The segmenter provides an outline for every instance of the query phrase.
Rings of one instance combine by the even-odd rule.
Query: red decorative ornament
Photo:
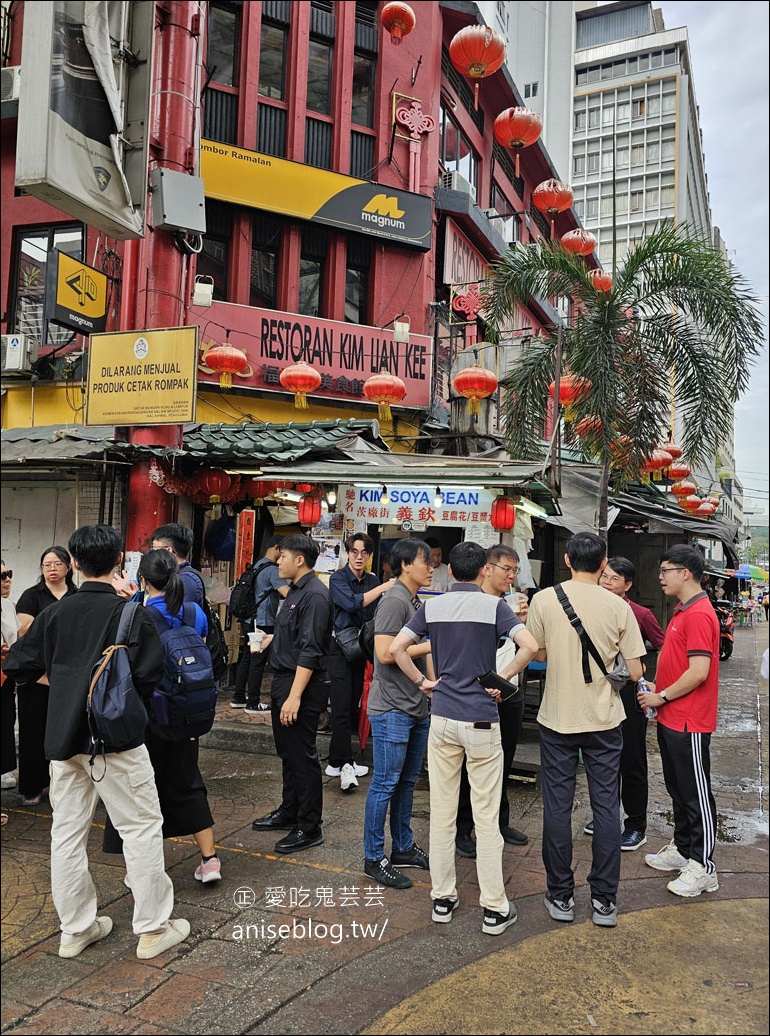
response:
[[[232,388],[232,373],[243,373],[248,367],[248,356],[242,351],[226,342],[222,345],[216,345],[207,351],[203,358],[203,364],[220,374],[219,380],[221,388]]]
[[[672,461],[671,455],[661,449],[655,449],[650,457],[645,460],[642,466],[642,470],[646,472],[652,472],[661,471],[669,467]]]
[[[538,185],[532,193],[532,204],[540,211],[547,214],[551,217],[551,238],[554,238],[554,221],[556,215],[569,209],[573,203],[574,195],[571,186],[555,179],[549,179]]]
[[[582,438],[595,438],[601,435],[603,428],[601,420],[597,417],[586,417],[577,423],[575,430],[578,436]]]
[[[303,361],[301,361],[286,368],[280,372],[279,381],[282,386],[295,394],[295,409],[308,409],[307,394],[317,389],[321,383],[321,375],[312,367]]]
[[[312,484],[303,483],[295,484],[295,488],[296,492],[303,494],[315,494],[316,487]]]
[[[672,457],[674,461],[678,460],[682,455],[683,451],[678,445],[673,442],[666,442],[661,444],[659,448],[669,453]]]
[[[593,234],[583,229],[578,228],[568,232],[560,237],[560,242],[565,251],[575,255],[588,256],[594,251],[596,244],[596,239]]]
[[[692,473],[690,468],[686,463],[680,462],[675,459],[673,463],[669,467],[667,473],[668,478],[676,482],[679,482],[686,478]]]
[[[696,494],[692,494],[685,497],[680,498],[679,502],[679,506],[690,513],[694,513],[700,508],[702,501],[700,497]]]
[[[540,137],[542,130],[542,120],[539,114],[530,109],[522,107],[513,107],[505,110],[496,117],[493,130],[496,141],[506,148],[515,149],[515,175],[518,179],[520,174],[519,161],[520,150],[536,142]]]
[[[412,32],[416,24],[415,12],[408,5],[397,0],[385,4],[381,12],[380,18],[382,26],[390,33],[392,45],[400,45],[402,38]]]
[[[231,488],[231,477],[221,469],[210,469],[205,471],[195,480],[197,489],[203,496],[208,498],[208,503],[219,503]]]
[[[559,386],[559,405],[570,408],[585,397],[591,389],[591,381],[571,374],[566,374],[560,377]],[[555,382],[551,382],[548,389],[550,397],[555,399]]]
[[[703,500],[698,508],[693,512],[695,516],[706,517],[710,517],[716,512],[716,507],[706,500]]]
[[[244,478],[241,483],[241,492],[243,497],[248,497],[257,500],[261,500],[268,496],[274,491],[275,486],[274,482],[261,480],[254,478]]]
[[[490,521],[493,528],[497,530],[508,530],[512,529],[515,523],[516,510],[514,505],[510,498],[503,496],[495,498],[492,504]]]
[[[301,498],[298,503],[298,520],[300,525],[311,528],[318,524],[322,511],[322,506],[320,497],[313,495],[306,495]]]
[[[493,372],[482,367],[477,363],[460,371],[452,381],[453,388],[459,394],[469,400],[469,414],[477,416],[480,412],[480,400],[489,397],[497,390],[498,380]]]
[[[504,38],[487,26],[473,25],[462,29],[454,36],[449,45],[449,56],[454,67],[462,74],[475,81],[475,107],[478,108],[478,97],[479,81],[497,71],[504,63],[506,51]]]
[[[612,466],[616,468],[623,468],[629,466],[632,449],[632,443],[629,437],[624,435],[619,435],[611,444],[609,449],[614,461]]]
[[[669,488],[672,494],[683,499],[696,492],[697,488],[696,484],[687,480],[679,481]]]
[[[611,290],[613,281],[611,273],[603,270],[595,270],[589,271],[588,275],[594,287],[598,291],[608,292]]]
[[[391,404],[395,404],[401,401],[406,395],[406,385],[401,379],[386,372],[381,372],[370,377],[364,382],[363,389],[366,398],[378,404],[378,412],[380,420],[384,422],[392,422]]]

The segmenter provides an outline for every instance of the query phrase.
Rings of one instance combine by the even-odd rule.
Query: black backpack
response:
[[[166,741],[180,741],[201,736],[209,731],[213,725],[217,695],[217,690],[210,651],[202,637],[195,631],[195,611],[192,603],[185,603],[183,607],[182,626],[174,626],[155,606],[148,609],[159,632],[163,648],[164,666],[163,675],[152,696],[150,704],[150,725],[152,732]]]
[[[107,748],[119,750],[135,745],[142,740],[148,720],[147,711],[133,681],[128,654],[128,640],[131,624],[140,604],[129,601],[122,610],[114,643],[105,649],[100,660],[93,667],[86,706],[91,743],[90,750],[91,766],[97,753],[104,756]]]
[[[230,612],[234,618],[247,622],[255,619],[259,606],[275,591],[271,586],[259,599],[255,599],[255,588],[257,575],[269,566],[277,564],[267,559],[262,560],[246,569],[231,590],[229,606]]]

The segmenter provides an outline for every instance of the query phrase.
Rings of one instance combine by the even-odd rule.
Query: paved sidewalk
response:
[[[101,907],[115,922],[113,934],[72,961],[58,958],[58,924],[49,894],[49,807],[21,808],[16,792],[2,792],[3,808],[11,817],[2,834],[2,1031],[17,1033],[597,1033],[767,1033],[768,753],[768,689],[757,673],[769,626],[736,631],[736,654],[722,666],[720,728],[712,743],[712,764],[719,819],[717,861],[721,889],[713,895],[683,901],[666,892],[666,877],[645,867],[643,855],[671,840],[670,804],[662,782],[653,723],[648,737],[651,777],[650,825],[645,849],[623,855],[618,928],[598,929],[591,922],[586,876],[590,861],[590,839],[581,833],[589,812],[585,780],[581,780],[574,814],[577,921],[569,927],[552,922],[541,904],[546,885],[540,856],[541,802],[534,782],[510,782],[512,820],[531,837],[526,848],[505,847],[506,885],[518,905],[519,922],[496,940],[482,934],[474,862],[457,858],[461,906],[451,925],[431,923],[428,875],[412,869],[413,889],[376,893],[362,871],[361,830],[368,776],[353,795],[342,795],[338,779],[325,778],[324,845],[290,858],[273,853],[274,836],[253,833],[250,821],[277,805],[281,771],[272,749],[268,716],[248,717],[222,701],[215,729],[203,742],[202,765],[212,803],[224,879],[219,886],[202,886],[192,879],[198,858],[192,839],[168,840],[165,853],[177,896],[176,914],[192,921],[191,939],[152,961],[137,961],[131,926],[132,896],[122,884],[122,858],[101,854],[103,813],[98,810],[88,849]],[[415,801],[416,840],[428,848],[428,785],[420,780]],[[537,753],[535,736],[528,731],[522,754]]]

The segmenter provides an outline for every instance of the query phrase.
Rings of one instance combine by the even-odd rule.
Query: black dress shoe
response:
[[[457,833],[455,842],[457,854],[463,857],[471,859],[476,859],[476,843],[470,835],[464,835]]]
[[[291,830],[296,827],[296,819],[292,819],[279,808],[264,816],[254,820],[251,827],[255,830]]]
[[[324,840],[321,828],[319,827],[306,831],[300,828],[295,827],[289,833],[275,844],[275,851],[279,853],[292,853],[323,844]]]
[[[505,843],[518,846],[523,846],[528,844],[529,839],[524,833],[511,826],[506,826],[501,828],[501,833]]]

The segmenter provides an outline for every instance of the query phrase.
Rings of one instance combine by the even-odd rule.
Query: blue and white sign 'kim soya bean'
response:
[[[383,501],[383,489],[382,485],[364,486],[341,485],[339,493],[339,505],[347,520],[353,520],[355,528],[365,529],[367,524],[403,526],[405,522],[412,523],[412,528],[419,529],[441,526],[463,526],[468,531],[474,527],[489,527],[492,504],[495,494],[490,489],[474,486],[455,486],[441,487],[442,502],[438,507],[435,502],[437,487],[420,485],[387,485],[387,501]]]

